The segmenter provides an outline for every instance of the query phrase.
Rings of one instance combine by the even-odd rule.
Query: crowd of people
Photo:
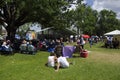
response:
[[[71,65],[69,64],[73,64],[73,62],[69,62],[65,56],[63,56],[63,50],[62,50],[64,45],[62,41],[61,40],[57,40],[57,44],[53,50],[53,51],[50,52],[50,56],[48,56],[48,63],[47,61],[46,66],[52,67],[55,68],[55,71],[59,71],[60,68],[67,68]],[[77,39],[76,44],[77,45],[74,45],[76,50],[77,48],[78,50],[76,51],[82,52],[84,49],[85,41],[83,37],[82,36],[82,35]],[[70,42],[71,40],[68,42],[68,39],[67,41],[67,44],[72,43]]]
[[[14,40],[14,42],[12,42],[9,40],[5,40],[0,43],[0,51],[8,52],[12,53],[10,52],[16,52],[27,53],[36,54],[34,53],[38,51],[36,50],[42,50],[50,52],[57,51],[59,51],[55,53],[60,53],[60,50],[55,50],[55,47],[57,46],[59,48],[56,48],[57,49],[63,49],[59,47],[63,47],[64,46],[63,39],[64,38],[60,38],[55,40],[53,39],[54,40],[51,39],[47,40],[49,39],[37,40],[28,40],[24,39],[20,40]],[[73,40],[72,38],[68,38],[64,39],[64,43],[66,40],[67,43],[71,42],[69,43],[73,42],[77,42],[77,45],[80,45],[81,48],[84,49],[85,40],[84,39],[81,35],[77,40]]]
[[[120,44],[118,39],[116,38],[114,38],[110,36],[108,36],[107,38],[106,36],[105,47],[108,48],[115,48],[115,49],[119,48],[119,46]]]
[[[0,51],[2,51],[7,54],[12,53],[16,51],[20,52],[21,53],[34,54],[34,55],[36,54],[38,50],[47,51],[50,53],[50,56],[48,56],[48,62],[45,64],[50,67],[54,67],[55,69],[55,71],[57,71],[61,68],[68,68],[71,63],[67,61],[67,58],[63,56],[63,50],[64,44],[63,39],[64,38],[59,38],[55,40],[50,39],[48,40],[49,39],[37,40],[28,40],[24,39],[20,40],[15,40],[12,44],[10,40],[5,40],[0,43]],[[89,41],[90,45],[91,48],[94,42],[96,43],[98,42],[98,38],[97,37],[93,38],[95,37],[91,37],[88,39],[87,40],[83,38],[82,34],[80,37],[75,40],[73,40],[73,38],[68,39],[67,37],[65,41],[64,39],[65,42],[66,40],[66,43],[71,43],[76,42],[76,45],[74,45],[75,47],[75,52],[76,50],[80,52],[81,52],[85,50],[84,46],[87,41],[88,43]],[[113,44],[113,47],[116,47],[118,43],[117,44],[117,39],[115,39],[112,41],[111,41],[110,37],[107,41],[107,44]]]

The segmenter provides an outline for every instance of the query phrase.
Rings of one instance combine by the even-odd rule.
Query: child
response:
[[[50,53],[50,56],[48,56],[48,62],[45,64],[49,67],[55,67],[55,63],[57,59],[57,56],[56,58],[55,53]]]

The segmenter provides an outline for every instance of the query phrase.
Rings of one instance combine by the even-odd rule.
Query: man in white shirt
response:
[[[60,67],[63,68],[68,68],[69,67],[69,63],[66,58],[67,57],[63,57],[59,55],[57,59],[57,69],[54,71],[58,71]]]

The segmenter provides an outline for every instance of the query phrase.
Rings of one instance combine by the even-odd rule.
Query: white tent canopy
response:
[[[49,27],[47,28],[42,29],[35,31],[38,32],[45,31],[50,29],[54,27]]]
[[[112,35],[120,35],[120,30],[115,30],[104,34],[105,36]]]

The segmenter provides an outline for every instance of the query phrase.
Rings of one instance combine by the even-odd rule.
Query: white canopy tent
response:
[[[115,30],[104,34],[105,36],[114,35],[120,35],[120,30]]]
[[[47,28],[42,29],[35,31],[38,32],[45,31],[50,29],[54,27],[49,27]]]

